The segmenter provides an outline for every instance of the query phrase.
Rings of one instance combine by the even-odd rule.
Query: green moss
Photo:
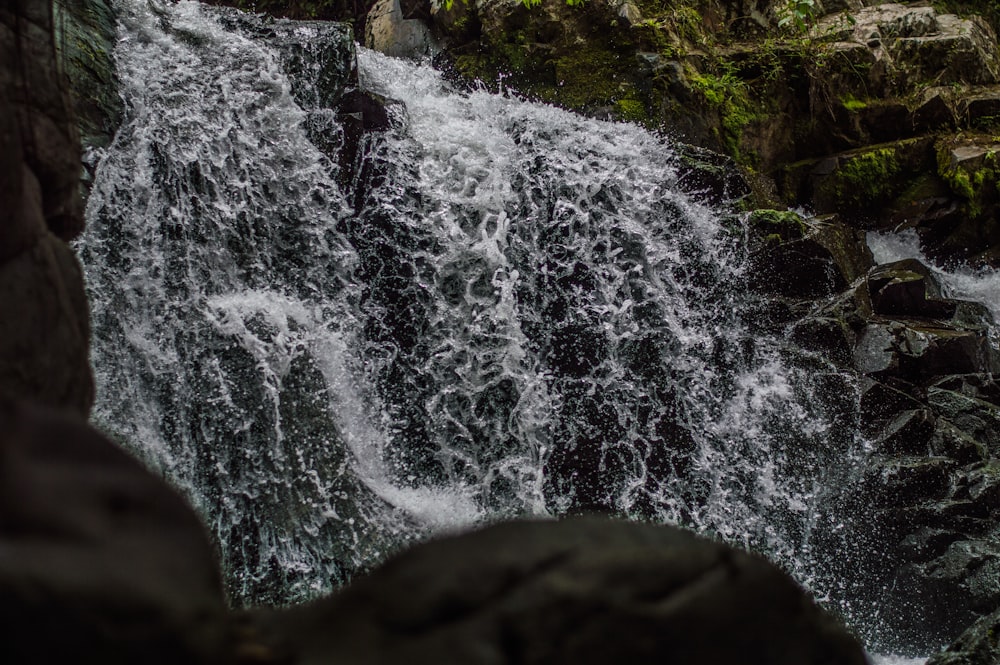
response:
[[[804,237],[809,227],[799,214],[793,211],[782,211],[771,209],[760,209],[752,211],[748,219],[748,226],[757,233],[762,235],[766,244],[777,244]]]
[[[680,38],[695,42],[704,42],[706,39],[706,33],[704,29],[704,22],[701,13],[694,7],[679,4],[670,12],[669,19]]]
[[[615,111],[618,118],[625,121],[643,124],[649,120],[645,105],[639,100],[633,98],[619,99],[615,104]]]
[[[894,208],[904,208],[917,202],[948,195],[948,189],[942,184],[941,180],[935,173],[925,172],[913,179],[906,188],[894,202]]]
[[[895,182],[901,171],[895,148],[887,147],[866,152],[852,157],[840,165],[834,175],[835,191],[837,200],[840,204],[854,208],[864,208],[873,206],[891,198]]]
[[[949,146],[945,145],[940,148],[937,155],[938,161],[938,173],[952,192],[964,199],[967,212],[973,218],[981,216],[986,205],[995,201],[1000,193],[1000,166],[996,152],[991,151],[986,153],[983,158],[982,166],[971,171],[953,163]]]
[[[741,86],[742,81],[727,73],[720,77],[712,74],[693,73],[690,77],[690,82],[693,88],[699,92],[709,104],[716,106],[722,106],[730,96],[745,96],[745,83]]]
[[[841,100],[842,105],[847,111],[854,112],[867,108],[868,104],[865,102],[854,98],[853,95],[847,94]]]
[[[736,73],[731,63],[721,63],[722,75],[694,73],[689,78],[692,88],[699,92],[709,106],[716,108],[720,114],[723,143],[731,156],[739,163],[744,161],[740,148],[743,131],[746,126],[758,118],[755,107],[750,98],[748,83]]]

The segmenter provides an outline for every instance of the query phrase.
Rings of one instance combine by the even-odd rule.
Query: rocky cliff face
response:
[[[66,75],[81,141],[83,172],[81,182],[83,199],[87,198],[101,150],[109,145],[121,120],[122,111],[112,55],[115,41],[115,17],[109,0],[89,0],[82,2],[62,0],[53,3],[53,23],[55,43],[63,71]]]
[[[0,385],[0,546],[5,554],[0,565],[0,634],[5,660],[13,663],[78,662],[217,662],[224,634],[219,630],[223,599],[212,550],[195,516],[178,495],[84,423],[94,397],[89,360],[88,310],[79,263],[67,244],[83,227],[82,200],[79,195],[80,145],[71,102],[58,60],[53,8],[47,3],[25,0],[6,3],[0,10],[0,199]]]
[[[764,329],[783,330],[802,347],[819,353],[849,372],[856,372],[862,385],[859,428],[871,443],[871,452],[858,494],[849,500],[842,513],[851,516],[844,537],[851,547],[829,546],[843,553],[843,574],[857,581],[856,588],[844,590],[846,595],[864,598],[878,617],[900,627],[892,641],[882,642],[877,634],[866,635],[871,644],[884,649],[917,649],[925,654],[958,635],[965,626],[1000,605],[992,582],[1000,561],[995,528],[998,450],[992,432],[1000,414],[993,377],[1000,366],[1000,355],[989,335],[993,316],[979,303],[947,299],[929,268],[913,258],[875,266],[861,234],[834,216],[803,221],[794,213],[758,211],[750,215],[751,241],[760,276],[757,287],[772,297],[760,320]]]

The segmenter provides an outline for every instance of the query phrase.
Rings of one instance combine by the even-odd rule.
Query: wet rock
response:
[[[867,271],[872,262],[871,254],[859,233],[845,225],[833,216],[805,219],[793,212],[758,210],[749,215],[748,223],[754,242],[759,247],[754,253],[755,273],[752,284],[761,292],[804,298],[829,295],[841,290]]]
[[[867,471],[866,483],[872,496],[882,505],[911,505],[916,501],[922,501],[929,498],[942,499],[948,495],[950,473],[957,467],[955,462],[947,458],[918,456],[901,456],[899,457],[873,458]]]
[[[994,456],[1000,456],[1000,408],[993,404],[951,391],[933,387],[928,389],[927,401],[937,412],[987,447]]]
[[[56,56],[52,19],[47,3],[18,0],[0,7],[0,90],[9,106],[4,109],[5,121],[0,127],[7,135],[0,139],[0,145],[17,149],[30,174],[18,177],[16,167],[8,170],[20,184],[20,191],[8,190],[13,199],[3,202],[3,210],[23,210],[12,223],[4,225],[1,233],[25,228],[27,209],[36,205],[31,199],[40,198],[41,216],[49,229],[63,240],[69,240],[77,236],[83,229],[82,201],[79,196],[80,148],[72,107]],[[0,242],[0,255],[14,255],[5,242]],[[22,239],[25,233],[17,232]]]
[[[943,298],[940,286],[928,267],[913,258],[880,265],[871,271],[867,278],[868,289],[873,311],[877,314],[889,316],[907,316],[946,320],[954,318],[957,308],[957,303]]]
[[[981,462],[990,456],[989,450],[986,444],[953,423],[944,418],[937,418],[933,435],[929,443],[931,454],[943,456],[953,459],[960,464],[971,464]]]
[[[996,223],[997,211],[1000,206],[1000,157],[1000,144],[991,136],[960,136],[939,140],[936,146],[937,170],[960,207],[960,214],[943,219],[933,225],[921,224],[917,228],[923,246],[930,255],[944,259],[962,259],[994,265],[1000,260],[1000,226]]]
[[[873,448],[877,453],[887,455],[930,455],[930,440],[935,431],[935,418],[933,413],[927,409],[915,409],[900,413],[882,429],[881,434],[874,444]]]
[[[368,14],[365,30],[365,46],[394,57],[418,58],[432,56],[440,49],[426,23],[416,18],[404,18],[400,0],[379,0],[372,7]]]
[[[933,34],[920,35],[891,41],[887,46],[891,56],[899,65],[898,69],[914,83],[934,77],[938,83],[963,82],[976,84],[995,83],[1000,75],[1000,61],[998,57],[996,37],[988,24],[977,16],[963,18],[953,15],[945,14],[937,16],[937,31]]]
[[[918,381],[955,372],[988,373],[998,371],[1000,358],[984,332],[896,321],[891,323],[871,323],[861,332],[854,353],[854,365],[860,372],[882,376],[894,376],[910,381]]]
[[[101,157],[101,151],[110,144],[122,120],[123,111],[113,57],[113,52],[116,40],[116,17],[108,0],[89,0],[77,1],[57,0],[53,3],[57,45],[61,48],[60,59],[68,80],[81,141],[83,172],[81,194],[86,201]]]
[[[372,169],[371,163],[362,159],[361,147],[365,136],[369,134],[389,130],[391,123],[388,109],[391,104],[396,103],[370,92],[355,88],[345,93],[340,99],[338,105],[338,116],[344,132],[343,144],[335,153],[339,166],[338,181],[345,191],[351,191],[355,182],[366,168]],[[355,190],[355,209],[359,209],[363,198],[363,191]],[[326,154],[334,154],[333,150]]]
[[[791,339],[805,349],[821,353],[825,358],[840,366],[846,366],[850,364],[855,341],[855,335],[844,319],[820,316],[813,316],[796,321],[791,330]]]
[[[249,14],[229,8],[219,8],[212,11],[218,20],[229,29],[240,32],[250,38],[265,42],[278,53],[282,67],[291,82],[291,92],[297,104],[311,116],[307,125],[311,139],[323,148],[326,144],[319,132],[338,133],[335,126],[322,126],[322,119],[327,117],[323,110],[336,108],[345,94],[357,88],[358,80],[353,31],[348,24],[323,21],[276,19],[268,16]]]
[[[712,204],[730,203],[748,196],[752,190],[746,178],[731,158],[713,151],[685,144],[676,144],[676,150],[678,161],[678,185],[685,191]]]
[[[224,602],[212,548],[196,515],[172,489],[78,418],[62,413],[0,400],[0,590],[0,630],[5,662],[16,664],[68,662],[135,663],[223,663],[228,638],[223,620]]]
[[[55,14],[56,42],[62,50],[61,59],[67,75],[84,151],[109,145],[121,120],[123,112],[113,58],[113,51],[116,40],[116,17],[108,0],[86,0],[80,1],[56,0],[53,4]]]
[[[990,375],[976,374],[967,374],[965,375],[954,375],[944,377],[935,382],[933,386],[961,394],[970,397],[988,402],[1000,407],[1000,382]]]
[[[832,15],[822,19],[814,29],[814,34],[832,39],[840,45],[860,45],[871,50],[875,62],[882,63],[885,69],[885,81],[878,81],[868,74],[867,83],[891,84],[897,93],[906,93],[929,79],[941,84],[960,82],[977,84],[996,82],[1000,76],[1000,65],[995,36],[990,25],[977,16],[962,18],[952,14],[939,14],[933,7],[886,3],[879,4],[850,11],[851,21],[843,15]],[[882,89],[878,86],[869,89]]]
[[[980,618],[966,630],[942,652],[933,656],[927,661],[927,665],[993,665],[1000,661],[1000,609],[991,614]]]
[[[971,500],[981,507],[987,514],[992,515],[1000,510],[1000,463],[995,458],[965,471],[962,481]]]
[[[956,124],[955,114],[947,98],[948,90],[936,86],[925,91],[922,95],[921,101],[913,111],[911,117],[911,121],[914,131],[932,131],[951,128]]]
[[[429,543],[406,552],[337,595],[309,606],[258,618],[260,632],[304,665],[329,662],[333,656],[360,665],[379,662],[448,663],[651,663],[670,662],[802,664],[864,663],[864,656],[856,642],[817,609],[788,577],[766,561],[670,527],[582,518],[556,522],[526,522],[497,525],[476,533]]]
[[[915,387],[891,378],[887,381],[876,381],[869,377],[862,377],[860,381],[860,412],[861,424],[870,435],[880,431],[882,426],[901,412],[908,411],[916,412],[923,407],[923,403],[914,396]]]
[[[960,634],[963,629],[984,613],[1000,605],[1000,590],[996,589],[995,579],[1000,573],[1000,546],[990,538],[979,540],[959,540],[949,545],[943,554],[928,562],[906,564],[899,569],[894,580],[895,592],[889,596],[884,609],[889,614],[899,616],[904,638],[926,649],[932,649]],[[922,607],[922,612],[917,615],[912,612],[912,607]]]
[[[964,537],[962,533],[947,529],[928,527],[921,527],[901,540],[899,547],[899,552],[901,556],[910,561],[926,561],[937,557],[944,553],[950,545]]]
[[[353,31],[346,23],[265,19],[230,10],[220,10],[222,22],[230,27],[267,42],[280,54],[283,67],[291,80],[292,92],[297,104],[308,113],[307,129],[310,141],[338,165],[337,181],[352,197],[357,209],[365,194],[355,187],[356,182],[367,177],[373,165],[360,159],[360,149],[366,135],[390,128],[389,107],[398,103],[362,88],[358,79]],[[409,6],[411,12],[419,13],[419,6]],[[329,110],[336,111],[335,121]]]
[[[1000,124],[1000,87],[993,86],[963,95],[959,109],[960,114],[966,126],[974,128],[988,128]]]
[[[886,206],[908,192],[919,175],[936,169],[932,138],[918,137],[851,150],[820,158],[806,160],[785,166],[779,187],[785,195],[801,201],[810,201],[818,213],[837,213],[853,226],[870,227],[877,223],[879,213]]]

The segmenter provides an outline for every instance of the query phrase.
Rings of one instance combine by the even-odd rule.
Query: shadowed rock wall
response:
[[[16,0],[0,7],[0,59],[6,66],[0,68],[0,226],[0,391],[46,404],[71,408],[81,415],[87,415],[93,401],[93,381],[88,359],[89,337],[88,312],[79,262],[64,242],[76,237],[83,229],[83,212],[78,190],[80,157],[79,141],[70,103],[59,66],[53,35],[53,12],[48,3]]]

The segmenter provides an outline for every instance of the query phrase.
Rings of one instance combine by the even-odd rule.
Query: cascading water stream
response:
[[[868,242],[877,263],[887,263],[904,259],[913,258],[930,267],[944,289],[947,297],[972,301],[984,304],[992,315],[995,321],[1000,321],[1000,271],[985,269],[979,270],[957,266],[950,269],[939,266],[921,250],[919,239],[915,231],[909,230],[898,233],[880,233],[872,232],[868,234]]]
[[[205,517],[218,542],[233,603],[285,602],[316,596],[415,538],[496,518],[599,509],[634,518],[681,524],[767,554],[823,598],[848,599],[852,583],[830,557],[843,517],[836,512],[865,448],[857,435],[856,387],[826,362],[754,327],[755,298],[745,290],[738,219],[683,192],[670,143],[635,126],[584,119],[562,110],[480,91],[456,91],[431,68],[360,51],[362,85],[390,99],[391,128],[361,140],[366,166],[350,179],[336,160],[345,132],[309,81],[310,72],[330,72],[322,45],[350,39],[339,28],[272,23],[196,4],[121,0],[118,63],[128,119],[100,164],[88,210],[89,231],[79,245],[91,291],[99,397],[94,419],[185,491]]]

